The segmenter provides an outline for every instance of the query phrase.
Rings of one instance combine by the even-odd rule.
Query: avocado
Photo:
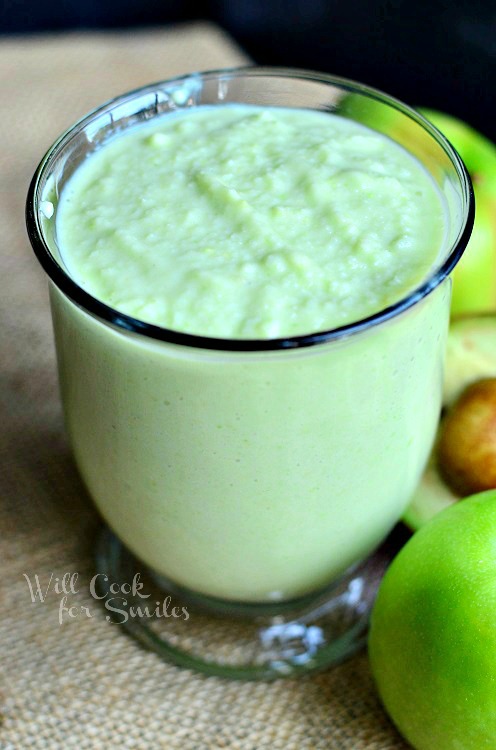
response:
[[[496,377],[496,314],[482,314],[481,315],[461,316],[453,320],[448,336],[443,395],[444,413],[451,408],[463,391],[471,384],[483,378]],[[439,472],[437,458],[437,448],[440,432],[440,427],[426,468],[419,484],[402,519],[409,528],[416,531],[440,511],[462,499],[446,483]]]
[[[443,406],[450,407],[468,385],[480,379],[496,376],[496,315],[488,313],[479,315],[461,316],[455,318],[451,324],[448,337],[445,365],[445,374],[443,390]]]
[[[401,520],[413,531],[418,530],[436,514],[460,500],[448,486],[443,479],[437,467],[436,452],[435,447],[432,452],[427,466],[407,509]]]

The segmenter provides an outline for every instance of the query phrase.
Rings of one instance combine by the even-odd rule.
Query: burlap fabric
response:
[[[271,683],[235,683],[200,676],[171,666],[140,647],[118,626],[106,622],[104,612],[88,594],[93,568],[92,548],[99,520],[76,475],[64,434],[58,397],[45,278],[32,253],[24,231],[24,201],[29,180],[42,153],[65,127],[98,103],[125,90],[178,73],[239,63],[245,58],[226,36],[210,25],[202,25],[128,34],[74,35],[0,41],[1,104],[0,137],[1,316],[0,511],[1,537],[0,582],[0,661],[2,676],[0,743],[1,750],[118,748],[188,750],[227,748],[234,750],[331,750],[335,748],[386,750],[406,748],[388,721],[377,700],[364,654],[326,673],[302,679]],[[52,590],[43,603],[31,601],[26,573],[34,585],[36,574],[44,588],[50,579],[77,572],[79,577],[68,605],[88,607],[91,618],[83,612],[58,624],[61,595]]]

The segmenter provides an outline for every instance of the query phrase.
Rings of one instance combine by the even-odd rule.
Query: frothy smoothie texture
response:
[[[390,320],[346,337],[306,348],[247,352],[177,345],[113,327],[77,306],[53,285],[52,300],[62,393],[68,429],[81,473],[102,514],[126,545],[159,573],[198,592],[234,600],[259,601],[287,599],[319,589],[373,550],[400,516],[423,469],[437,423],[441,386],[441,352],[448,321],[449,288],[443,283],[423,300]],[[330,329],[367,317],[398,301],[425,280],[442,253],[446,220],[442,200],[431,177],[411,155],[382,135],[343,118],[317,111],[237,105],[197,106],[116,135],[82,163],[64,187],[56,212],[57,240],[62,261],[79,285],[107,304],[138,319],[184,332],[230,339],[271,339]]]
[[[58,211],[58,230],[63,257],[71,274],[91,293],[117,309],[150,323],[207,336],[240,338],[274,338],[329,329],[361,319],[393,303],[424,279],[440,251],[445,226],[440,196],[431,178],[406,151],[381,135],[337,116],[312,111],[241,106],[201,107],[161,119],[158,124],[129,132],[100,150],[80,168],[65,189]]]

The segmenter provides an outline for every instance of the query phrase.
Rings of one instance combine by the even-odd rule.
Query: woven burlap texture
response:
[[[70,35],[4,40],[0,43],[2,117],[0,121],[1,312],[0,515],[1,536],[0,581],[0,663],[2,672],[0,750],[116,748],[190,750],[225,748],[232,750],[324,750],[343,749],[398,750],[405,747],[378,704],[364,653],[329,672],[303,679],[265,683],[237,683],[204,677],[170,666],[135,643],[120,626],[110,624],[88,592],[93,571],[92,549],[99,520],[77,477],[64,434],[58,395],[45,277],[31,251],[24,229],[24,202],[29,180],[40,158],[57,135],[87,110],[112,96],[145,83],[188,71],[242,63],[246,58],[222,32],[207,23],[156,31]],[[32,603],[25,574],[46,584],[51,574],[59,578],[68,572],[78,572],[78,590],[69,603],[87,606],[93,617],[82,615],[57,623],[61,595],[52,592],[43,603]]]

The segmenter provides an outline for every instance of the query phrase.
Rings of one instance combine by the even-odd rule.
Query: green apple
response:
[[[472,178],[476,204],[476,214],[473,232],[465,252],[454,271],[453,283],[452,314],[496,310],[496,146],[490,141],[468,125],[453,117],[443,113],[427,109],[420,109],[421,113],[435,125],[452,144],[461,156]]]
[[[443,511],[412,537],[393,561],[381,584],[372,614],[369,641],[369,653],[372,672],[385,708],[400,731],[415,750],[495,750],[496,744],[496,491],[489,491],[469,498]]]

